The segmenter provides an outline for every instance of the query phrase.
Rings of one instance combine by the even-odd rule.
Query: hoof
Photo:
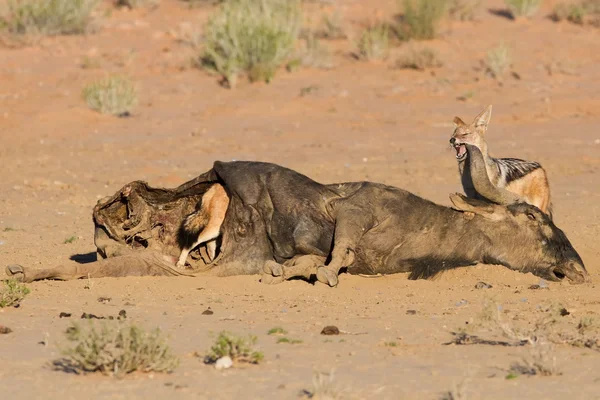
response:
[[[284,278],[280,276],[278,277],[273,276],[270,274],[266,273],[261,276],[261,283],[270,285],[282,283],[284,280]]]
[[[336,287],[338,283],[338,279],[337,274],[336,274],[325,267],[321,267],[317,269],[317,280],[322,283],[327,284],[332,287]]]
[[[15,279],[19,281],[23,281],[25,275],[24,270],[24,269],[21,265],[13,264],[12,265],[8,265],[5,270],[6,273],[10,278]]]
[[[283,269],[282,265],[272,261],[267,261],[263,267],[263,271],[265,274],[269,274],[275,277],[279,277],[283,276]]]

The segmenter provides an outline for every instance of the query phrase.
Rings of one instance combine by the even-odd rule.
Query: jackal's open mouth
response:
[[[467,154],[467,153],[465,145],[461,144],[456,144],[454,146],[456,153],[456,159],[461,160],[465,158]]]

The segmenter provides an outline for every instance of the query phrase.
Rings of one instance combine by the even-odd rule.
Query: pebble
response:
[[[225,369],[232,367],[233,363],[232,359],[228,356],[225,356],[218,359],[215,364],[215,368],[218,370]]]

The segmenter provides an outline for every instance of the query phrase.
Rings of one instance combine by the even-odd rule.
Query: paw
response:
[[[18,281],[23,281],[25,277],[25,273],[24,269],[21,265],[13,264],[12,265],[8,265],[5,270],[7,276],[8,275],[11,279],[15,279]]]
[[[283,266],[273,261],[266,261],[263,267],[263,273],[271,275],[275,277],[279,277],[283,276]]]
[[[266,284],[270,284],[270,285],[282,283],[285,279],[283,276],[274,276],[268,273],[264,273],[261,277],[260,282]]]
[[[326,267],[321,267],[317,269],[317,280],[322,283],[327,284],[331,287],[334,287],[338,285],[338,278],[337,274],[330,270]]]
[[[178,261],[175,266],[177,269],[184,270],[186,269],[186,266],[185,261],[183,262]]]

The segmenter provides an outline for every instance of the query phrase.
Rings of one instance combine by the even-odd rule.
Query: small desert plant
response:
[[[522,17],[532,17],[538,10],[541,4],[542,0],[505,0],[506,5],[513,18]]]
[[[423,40],[432,39],[437,36],[439,23],[441,19],[447,11],[447,0],[403,0],[404,9],[404,13],[398,29],[398,34],[401,39],[405,40],[412,39]]]
[[[12,306],[18,306],[25,296],[30,293],[30,289],[24,285],[13,279],[0,283],[0,308]]]
[[[377,24],[373,26],[366,28],[361,35],[357,45],[359,58],[369,61],[376,60],[380,60],[386,58],[389,50],[389,28],[387,24]]]
[[[55,367],[78,373],[93,372],[98,372],[119,377],[135,371],[148,372],[172,372],[178,365],[178,359],[172,354],[159,329],[148,332],[134,325],[108,324],[103,324],[99,327],[90,322],[86,324],[73,324],[66,331],[67,340],[71,343],[71,347],[60,349],[65,358],[55,361]]]
[[[129,79],[119,76],[111,76],[87,86],[83,89],[82,95],[88,106],[92,109],[104,114],[110,114],[118,116],[128,116],[133,108],[137,103],[137,91],[135,86]]]
[[[557,22],[564,20],[577,24],[583,24],[585,17],[587,13],[586,9],[580,4],[567,4],[561,3],[556,6],[550,16],[551,19]]]
[[[114,0],[115,7],[126,7],[130,9],[146,7],[151,7],[149,8],[157,7],[160,1],[161,0]]]
[[[343,24],[341,13],[337,12],[330,15],[325,14],[322,18],[321,23],[321,27],[316,31],[316,36],[323,39],[335,40],[340,39],[346,39],[347,37]]]
[[[77,237],[76,236],[72,236],[67,238],[66,238],[63,243],[66,244],[70,244],[76,241],[77,239]]]
[[[577,328],[578,332],[582,335],[586,335],[585,334],[587,331],[592,329],[597,325],[595,319],[592,317],[587,316],[582,318],[578,324]]]
[[[274,76],[278,68],[292,55],[299,32],[301,17],[301,8],[298,0],[228,0],[222,4],[220,9],[208,22],[203,52],[201,58],[201,66],[217,71],[223,77],[230,87],[234,87],[239,73],[246,73],[250,81],[264,81],[269,82]]]
[[[256,364],[260,362],[264,357],[263,353],[253,349],[258,339],[254,336],[250,336],[247,338],[243,338],[235,335],[229,332],[224,331],[219,333],[214,345],[213,345],[205,358],[206,363],[213,363],[222,357],[229,356],[234,361],[251,363]]]
[[[285,337],[279,337],[276,343],[279,343],[298,344],[303,343],[303,341],[298,339],[292,339]]]
[[[463,21],[472,20],[475,18],[475,14],[481,3],[481,0],[449,0],[448,9],[448,13],[451,18],[456,20]]]
[[[413,47],[407,51],[397,59],[396,64],[397,67],[403,69],[409,69],[424,70],[430,68],[434,68],[441,67],[443,64],[440,59],[437,52],[435,50],[428,48],[417,49]]]
[[[283,335],[287,334],[287,332],[284,328],[280,327],[273,327],[275,328],[271,328],[267,333],[269,335]]]
[[[559,375],[563,374],[558,369],[556,363],[553,346],[538,339],[530,347],[526,356],[522,358],[521,362],[513,363],[508,374],[521,375],[539,375],[546,376]]]
[[[99,0],[9,0],[7,4],[8,9],[8,13],[3,22],[5,27],[9,33],[17,35],[45,35],[49,36],[56,35],[81,34],[86,32],[91,21],[91,15]]]
[[[332,67],[333,65],[331,58],[331,54],[328,47],[319,40],[316,35],[309,33],[305,39],[305,47],[299,57],[298,63],[308,67],[328,69]]]
[[[511,64],[511,51],[508,45],[504,44],[500,44],[500,45],[488,50],[486,54],[485,64],[488,72],[496,79],[501,79],[503,75],[507,72]]]
[[[312,384],[313,386],[311,390],[305,390],[304,393],[308,395],[309,398],[317,400],[340,400],[343,398],[341,392],[334,383],[334,373],[332,370],[330,373],[316,372],[313,373]]]

